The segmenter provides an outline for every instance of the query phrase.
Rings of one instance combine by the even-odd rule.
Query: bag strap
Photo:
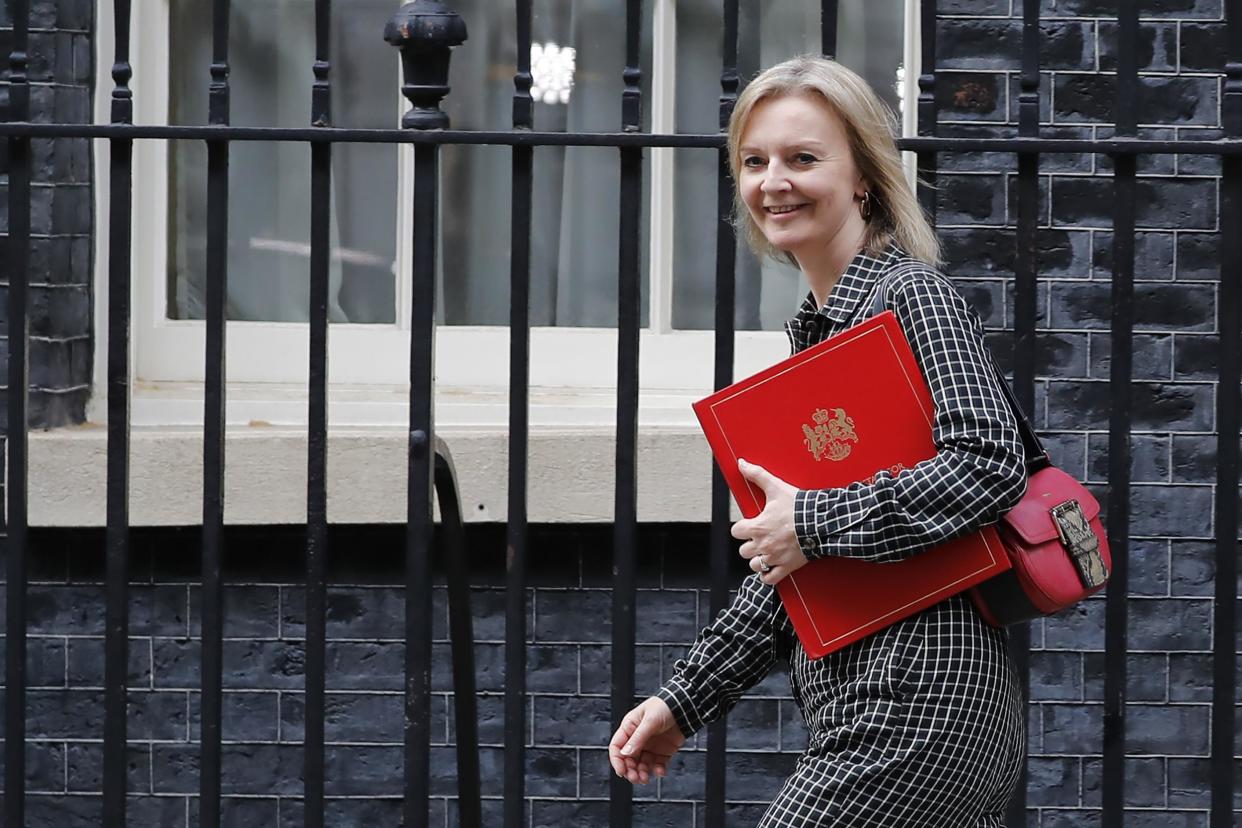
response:
[[[1000,370],[989,348],[984,347],[997,382],[1016,421],[1024,452],[1024,462],[1029,475],[1041,469],[1052,465],[1051,460],[1021,407],[1004,375]],[[887,309],[887,294],[890,283],[898,277],[916,271],[917,265],[906,265],[884,276],[879,282],[869,316],[875,316]]]

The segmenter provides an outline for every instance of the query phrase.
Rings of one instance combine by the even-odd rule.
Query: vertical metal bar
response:
[[[439,159],[439,144],[419,144],[414,147],[413,244],[411,305],[406,562],[404,739],[404,825],[425,826],[429,821],[432,587],[431,556],[433,540],[434,403],[435,294]],[[401,91],[413,106],[402,117],[403,129],[446,129],[450,118],[438,107],[447,92],[451,48],[467,40],[465,21],[442,4],[411,2],[399,8],[386,25],[384,39],[401,50],[404,83]]]
[[[456,733],[459,827],[464,828],[482,828],[481,791],[475,673],[474,669],[472,620],[466,542],[455,468],[447,445],[442,440],[436,439],[434,483],[441,516],[442,538],[440,558],[444,563],[448,588]]]
[[[432,601],[430,557],[433,531],[432,508],[433,440],[433,364],[435,321],[435,239],[438,204],[438,174],[439,146],[418,144],[414,147],[413,263],[407,525],[405,749],[405,825],[426,825],[429,791],[430,755],[430,682]]]
[[[1237,658],[1235,644],[1237,627],[1236,590],[1238,570],[1239,504],[1239,449],[1237,436],[1242,429],[1238,388],[1242,382],[1242,286],[1238,269],[1242,259],[1242,239],[1237,232],[1221,232],[1221,260],[1217,315],[1219,334],[1217,402],[1217,474],[1215,500],[1216,565],[1214,614],[1211,797],[1210,828],[1223,828],[1234,825],[1235,700]],[[1242,138],[1242,0],[1226,0],[1228,51],[1222,119],[1226,138]],[[1242,159],[1231,155],[1223,159],[1220,228],[1242,227]]]
[[[823,56],[835,59],[837,49],[838,31],[838,0],[821,0],[821,49]]]
[[[936,45],[937,0],[920,0],[921,69],[918,81],[919,93],[917,106],[918,134],[923,137],[934,137],[937,132],[937,115],[935,95]],[[935,185],[937,164],[937,154],[932,151],[917,152],[918,190],[920,202],[934,228],[937,214]]]
[[[203,472],[201,720],[200,801],[200,827],[218,828],[221,814],[222,656],[223,609],[221,565],[223,546],[225,438],[225,387],[229,145],[226,138],[207,141],[208,165],[206,279],[206,350],[205,354]],[[213,0],[213,49],[208,120],[211,125],[229,124],[228,48],[230,0]]]
[[[308,465],[305,607],[306,615],[304,729],[304,822],[307,828],[324,827],[326,636],[326,568],[328,553],[327,503],[328,349],[329,259],[332,143],[311,142],[311,237],[309,316]],[[311,122],[314,127],[331,126],[330,42],[331,0],[315,0],[316,57],[313,67]]]
[[[104,763],[102,783],[104,826],[122,828],[126,825],[127,764],[126,752],[127,724],[129,529],[128,499],[130,424],[129,393],[129,347],[131,258],[132,140],[121,137],[110,142],[108,381],[107,394],[108,426],[107,458],[106,595]],[[133,73],[129,61],[130,1],[115,0],[115,52],[111,120],[115,124],[132,124],[132,93],[127,84]]]
[[[509,444],[506,581],[505,692],[504,826],[520,826],[524,823],[526,711],[526,694],[527,478],[529,411],[530,301],[530,263],[532,227],[533,147],[514,147],[512,151]],[[516,15],[518,65],[514,79],[513,126],[516,131],[533,129],[533,101],[530,91],[533,80],[530,68],[532,0],[517,0]]]
[[[613,731],[635,700],[635,678],[637,514],[636,503],[636,458],[639,379],[640,283],[640,231],[643,160],[641,147],[620,149],[620,205],[618,311],[617,417],[613,585],[612,600],[612,672],[611,703]],[[623,74],[622,124],[625,133],[641,130],[640,51],[642,0],[627,0],[626,63]],[[619,776],[610,775],[610,826],[624,828],[632,824],[632,785]]]
[[[1134,311],[1133,286],[1134,268],[1136,156],[1129,154],[1114,157],[1115,214],[1114,219],[1110,377],[1111,406],[1109,443],[1108,537],[1114,565],[1107,591],[1105,653],[1103,745],[1102,825],[1106,828],[1118,828],[1124,824],[1125,737],[1129,512],[1131,462],[1130,453],[1132,354]],[[1116,132],[1117,136],[1133,136],[1136,131],[1138,14],[1137,3],[1121,5],[1119,13]]]
[[[721,389],[733,382],[735,304],[736,300],[736,236],[732,220],[734,195],[728,152],[727,147],[718,152],[714,388]],[[728,602],[730,565],[735,550],[730,531],[730,494],[721,472],[712,464],[711,581],[710,605],[713,618]],[[727,722],[722,719],[708,726],[706,766],[706,828],[721,828],[725,825]],[[719,130],[726,133],[739,90],[738,56],[739,0],[726,0],[724,7],[721,88],[719,104]]]
[[[25,825],[26,674],[28,477],[27,396],[29,384],[27,290],[29,280],[31,196],[31,143],[28,137],[14,136],[9,138],[8,207],[8,354],[7,445],[8,462],[6,624],[5,763],[4,823],[16,826]],[[30,120],[30,91],[27,73],[29,0],[11,0],[9,8],[13,26],[8,95],[10,119],[21,122]]]
[[[1039,195],[1038,189],[1039,153],[1019,153],[1018,158],[1018,196],[1015,269],[1013,380],[1016,398],[1027,413],[1034,410],[1037,307],[1037,264],[1036,243]],[[1019,136],[1024,137],[1039,137],[1039,0],[1023,0],[1023,59],[1019,98]],[[1024,700],[1029,698],[1030,676],[1030,624],[1024,623],[1010,628],[1010,650],[1013,655]],[[1008,811],[1007,824],[1014,828],[1025,826],[1028,777],[1026,757]],[[1029,707],[1024,713],[1029,723]]]

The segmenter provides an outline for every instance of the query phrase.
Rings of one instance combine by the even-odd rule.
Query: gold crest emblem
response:
[[[853,419],[847,416],[842,408],[834,408],[831,413],[825,409],[817,409],[812,416],[815,425],[802,424],[802,429],[805,436],[804,444],[817,462],[825,458],[835,461],[840,461],[847,457],[852,449],[851,443],[856,443],[859,439],[855,431]]]

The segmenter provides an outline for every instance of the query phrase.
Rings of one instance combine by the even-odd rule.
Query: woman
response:
[[[936,266],[939,244],[906,183],[893,137],[894,117],[859,76],[830,60],[805,56],[774,66],[748,85],[736,104],[727,136],[741,222],[754,249],[798,265],[811,291],[787,329],[796,352],[868,318],[882,283],[886,306],[895,312],[920,364],[935,404],[935,457],[895,475],[881,470],[872,482],[836,489],[800,490],[742,460],[742,474],[765,490],[767,501],[760,516],[734,524],[733,531],[754,574],[745,579],[735,600],[701,633],[664,687],[625,716],[608,749],[615,773],[637,784],[666,773],[669,760],[689,735],[721,716],[782,657],[789,660],[792,691],[809,729],[809,746],[760,823],[761,828],[820,825],[887,828],[1000,826],[1024,755],[1024,709],[1003,631],[986,625],[965,595],[956,596],[817,661],[807,659],[773,586],[809,561],[832,554],[876,562],[893,562],[992,522],[1018,501],[1025,487],[1023,454],[1015,422],[995,381],[978,318]]]

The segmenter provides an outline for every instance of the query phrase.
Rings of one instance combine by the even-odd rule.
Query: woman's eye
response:
[[[750,156],[743,159],[743,166],[752,168],[761,167],[764,160],[756,156]]]
[[[795,158],[798,163],[805,164],[810,164],[817,161],[816,157],[808,153],[799,153]]]

